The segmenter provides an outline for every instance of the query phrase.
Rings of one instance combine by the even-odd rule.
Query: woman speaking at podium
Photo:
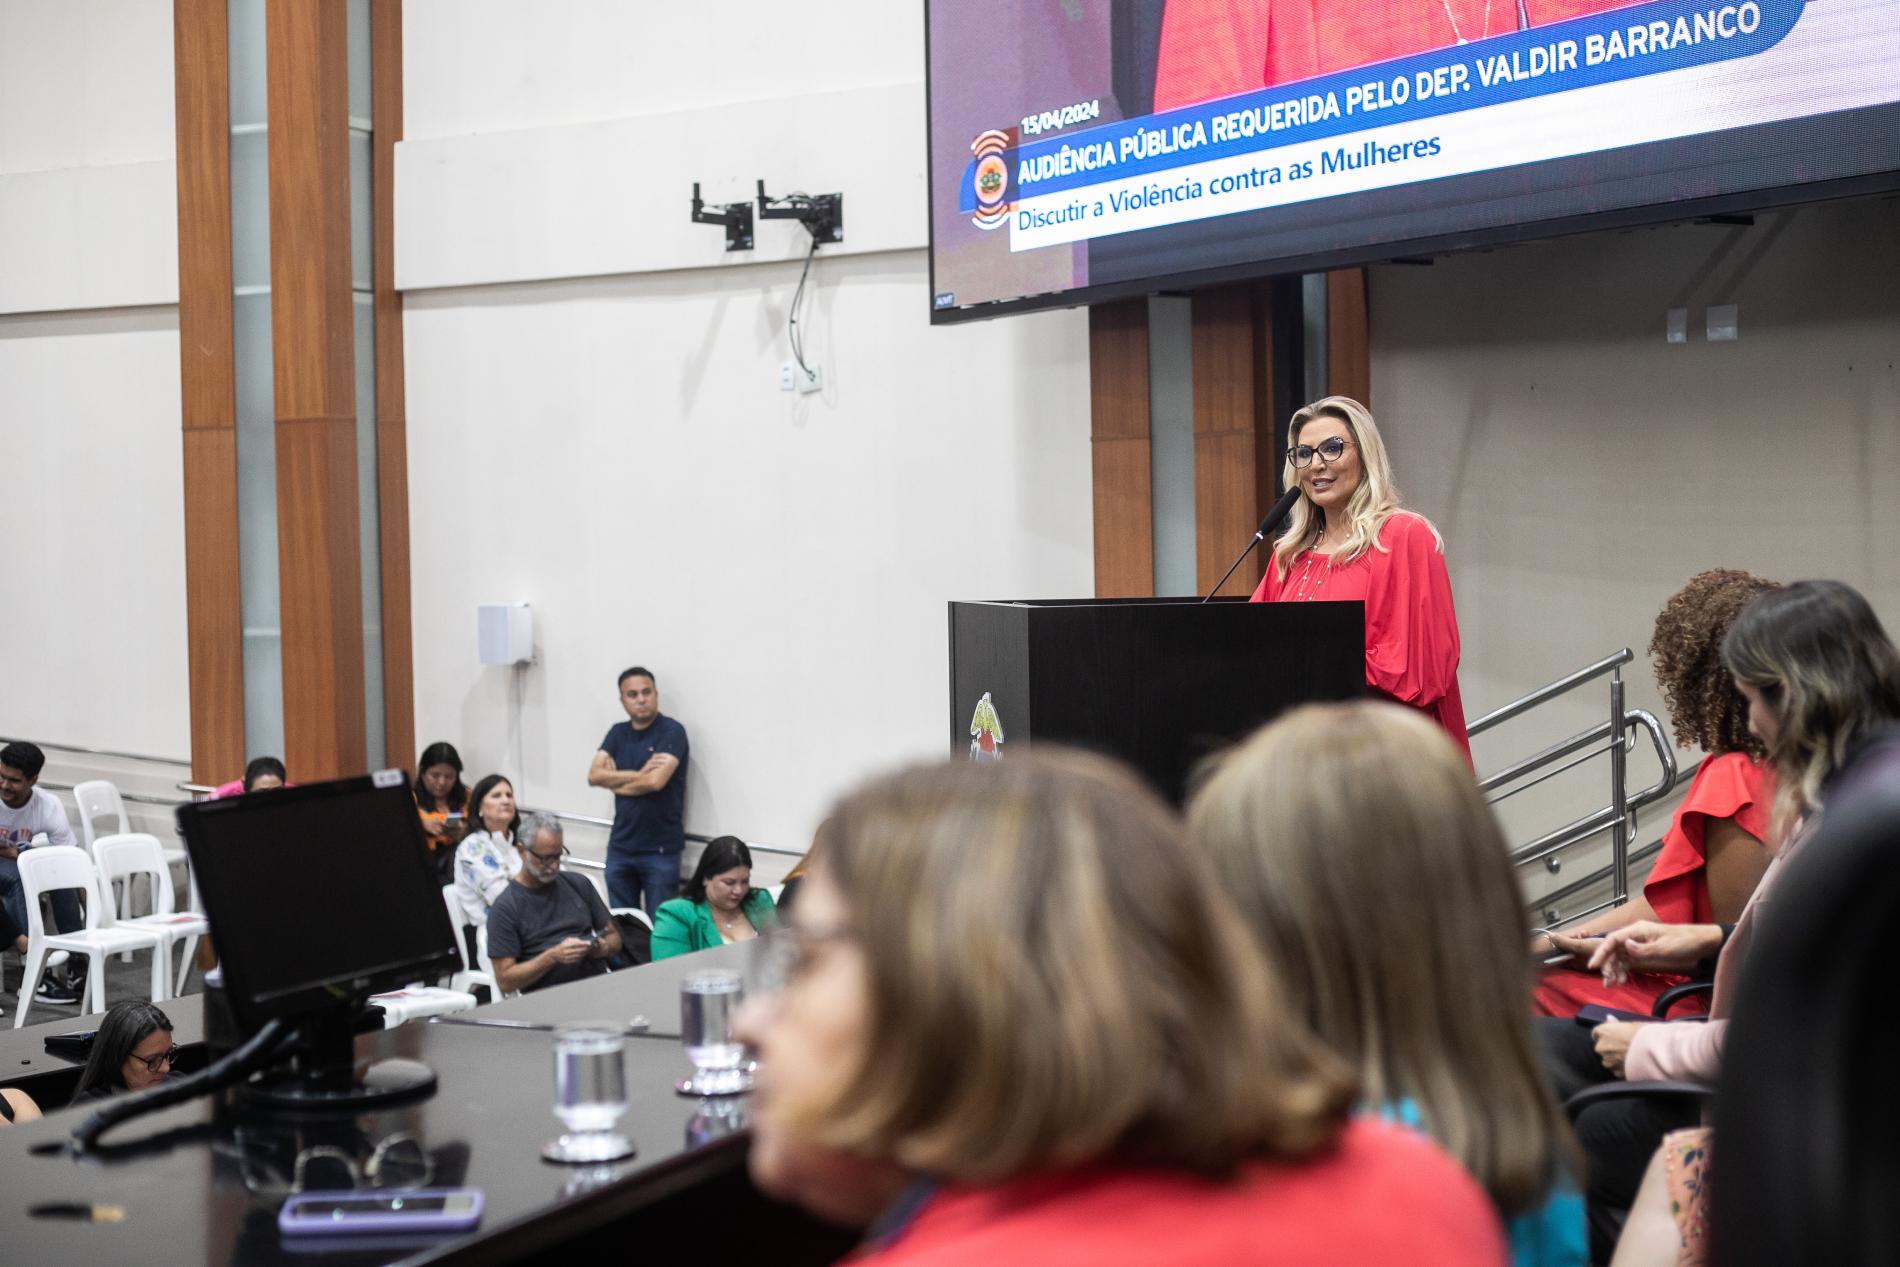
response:
[[[1441,537],[1426,518],[1402,508],[1376,423],[1365,406],[1347,397],[1332,395],[1296,412],[1289,425],[1284,483],[1301,491],[1252,601],[1278,602],[1359,600],[1365,603],[1366,674],[1369,685],[1379,694],[1421,710],[1440,724],[1471,759],[1457,676],[1460,640]]]

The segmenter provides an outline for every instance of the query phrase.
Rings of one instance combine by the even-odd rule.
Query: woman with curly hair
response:
[[[1735,569],[1717,569],[1698,574],[1666,602],[1657,619],[1649,649],[1679,747],[1697,747],[1707,753],[1671,823],[1642,893],[1623,905],[1560,933],[1539,933],[1532,946],[1539,958],[1570,951],[1572,958],[1544,972],[1534,993],[1534,1011],[1541,1016],[1573,1016],[1583,1005],[1594,1004],[1647,1014],[1658,995],[1686,977],[1639,971],[1620,985],[1608,985],[1585,965],[1607,932],[1644,920],[1673,924],[1726,924],[1736,922],[1767,865],[1774,774],[1763,763],[1764,749],[1748,728],[1748,705],[1721,660],[1723,639],[1738,613],[1757,594],[1779,587],[1774,583]]]

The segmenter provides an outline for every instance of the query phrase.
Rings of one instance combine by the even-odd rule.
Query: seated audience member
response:
[[[207,799],[215,800],[246,793],[269,790],[287,786],[287,773],[285,765],[279,758],[266,755],[253,758],[248,764],[242,778],[219,785],[209,795]]]
[[[1574,1141],[1539,1063],[1525,1004],[1532,978],[1522,952],[1522,898],[1501,832],[1460,751],[1429,718],[1394,705],[1370,702],[1302,707],[1268,726],[1221,760],[1188,809],[1188,840],[1210,857],[1222,891],[1232,899],[1264,948],[1270,974],[1321,1041],[1358,1072],[1364,1111],[1416,1126],[1443,1146],[1486,1190],[1505,1228],[1516,1267],[1582,1267],[1586,1260],[1583,1198],[1571,1178]]]
[[[43,1115],[31,1097],[24,1092],[11,1088],[0,1088],[0,1128],[17,1123],[23,1123],[37,1120]]]
[[[169,1075],[176,1050],[172,1043],[173,1024],[162,1010],[151,1002],[127,1001],[113,1005],[102,1018],[72,1101],[76,1104],[129,1091],[144,1091],[163,1082]]]
[[[707,843],[682,896],[662,903],[653,922],[652,957],[657,960],[733,942],[751,940],[774,920],[774,905],[770,894],[750,886],[752,857],[746,843],[734,836],[721,836]]]
[[[1900,1138],[1893,1132],[1895,1089],[1888,1065],[1890,1014],[1869,1001],[1883,996],[1889,973],[1888,932],[1900,919],[1900,728],[1889,728],[1855,748],[1829,788],[1826,808],[1801,853],[1777,884],[1773,918],[1765,921],[1738,987],[1714,1124],[1669,1133],[1650,1165],[1617,1245],[1612,1267],[1697,1267],[1712,1262],[1739,1267],[1794,1263],[1900,1263],[1900,1209],[1890,1200],[1895,1175],[1900,1173]],[[1721,1141],[1722,1163],[1711,1179],[1714,1140]]]
[[[78,843],[60,800],[36,784],[46,762],[43,752],[34,744],[15,741],[0,748],[0,935],[23,957],[28,950],[26,893],[19,877],[18,860],[21,851],[31,848],[37,836],[45,835],[45,844],[72,846]],[[45,1003],[76,1004],[83,995],[86,960],[74,959],[64,972],[45,972],[35,997]],[[84,918],[77,891],[67,888],[50,894],[52,931],[71,932],[84,926]]]
[[[486,922],[489,908],[522,866],[515,844],[520,821],[510,781],[496,773],[479,779],[469,797],[471,820],[468,833],[455,849],[454,880],[458,898],[469,922],[479,927]]]
[[[785,940],[792,955],[783,992],[748,1005],[740,1026],[761,1060],[749,1167],[762,1189],[832,1216],[853,1213],[822,1187],[840,1173],[908,1174],[920,1182],[884,1215],[857,1264],[944,1264],[1210,1267],[1502,1263],[1505,1251],[1495,1215],[1477,1185],[1425,1138],[1370,1119],[1348,1120],[1353,1083],[1283,1006],[1257,951],[1202,860],[1184,848],[1175,816],[1127,771],[1098,757],[1044,749],[997,764],[944,763],[875,780],[840,804],[825,852],[809,874]]]
[[[1773,786],[1772,773],[1762,764],[1763,746],[1748,730],[1748,707],[1721,662],[1721,642],[1737,613],[1756,594],[1776,587],[1772,583],[1739,571],[1715,570],[1699,574],[1667,602],[1658,617],[1650,645],[1657,681],[1669,710],[1678,747],[1700,747],[1706,754],[1666,833],[1642,893],[1621,906],[1560,932],[1538,934],[1531,949],[1540,960],[1560,951],[1571,951],[1571,961],[1545,969],[1533,997],[1537,1015],[1570,1017],[1588,1003],[1648,1014],[1658,995],[1686,977],[1637,971],[1619,986],[1608,986],[1585,966],[1602,933],[1645,919],[1675,924],[1734,923],[1769,862],[1765,845]]]
[[[504,993],[529,992],[608,972],[606,960],[620,951],[620,938],[607,908],[594,886],[581,876],[561,869],[567,853],[562,826],[551,814],[533,814],[516,837],[521,869],[494,900],[488,914],[488,946],[497,984]]]
[[[469,790],[462,781],[463,764],[455,748],[446,742],[437,742],[424,749],[417,763],[417,775],[413,790],[425,839],[444,884],[453,883],[455,848],[468,829]]]
[[[1714,990],[1707,1024],[1609,1021],[1586,1030],[1564,1019],[1546,1019],[1539,1026],[1552,1072],[1563,1095],[1612,1079],[1714,1081],[1719,1070],[1735,989],[1766,907],[1782,869],[1802,851],[1838,781],[1843,783],[1858,751],[1900,720],[1900,655],[1862,595],[1838,581],[1807,581],[1759,594],[1738,615],[1723,642],[1724,663],[1749,705],[1750,728],[1763,741],[1777,780],[1769,840],[1781,843],[1735,925],[1675,925],[1643,920],[1608,932],[1589,962],[1615,985],[1637,970],[1683,973],[1713,957]],[[1607,1261],[1647,1164],[1667,1131],[1695,1124],[1698,1109],[1678,1098],[1627,1097],[1589,1106],[1576,1117],[1576,1132],[1586,1154],[1586,1190],[1594,1256]]]

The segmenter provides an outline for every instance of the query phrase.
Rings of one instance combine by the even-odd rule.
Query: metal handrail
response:
[[[132,792],[120,791],[120,797],[123,801],[169,807],[175,807],[189,802],[185,800]],[[35,785],[52,790],[71,792],[75,791],[75,785],[50,781],[41,779]]]
[[[1614,670],[1634,659],[1630,648],[1624,648],[1614,654],[1534,691],[1483,716],[1467,725],[1467,735],[1475,736],[1523,713],[1534,707]]]
[[[611,829],[612,819],[523,806],[519,808],[523,814],[544,813],[564,823],[573,823]],[[747,846],[752,852],[791,857],[802,857],[804,852],[770,845],[748,842]],[[209,795],[214,789],[209,786],[180,781],[176,786],[179,790],[195,797]],[[704,845],[717,837],[685,832],[685,839],[689,842]],[[575,857],[574,862],[589,868],[599,868],[603,865]]]
[[[1490,804],[1500,802],[1603,754],[1609,757],[1609,804],[1512,850],[1511,859],[1519,867],[1549,859],[1607,830],[1612,834],[1610,864],[1590,882],[1597,882],[1607,875],[1613,888],[1608,907],[1627,901],[1629,892],[1630,846],[1637,810],[1664,797],[1676,784],[1678,776],[1674,750],[1656,717],[1646,710],[1626,708],[1621,667],[1634,659],[1627,647],[1484,715],[1468,727],[1468,734],[1477,735],[1608,674],[1608,717],[1590,728],[1548,746],[1481,779],[1480,786]],[[1628,756],[1635,746],[1635,729],[1639,727],[1650,737],[1662,774],[1656,783],[1631,794],[1627,786]]]
[[[55,749],[62,752],[70,752],[163,764],[190,765],[190,759],[119,751],[40,739],[37,744],[44,749]]]

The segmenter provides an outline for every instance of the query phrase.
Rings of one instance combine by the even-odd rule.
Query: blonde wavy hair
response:
[[[1220,1175],[1250,1156],[1291,1159],[1309,1155],[1331,1143],[1352,1101],[1352,1084],[1342,1067],[1285,1008],[1239,916],[1220,893],[1206,860],[1185,847],[1177,816],[1127,770],[1103,758],[1046,747],[993,764],[951,763],[919,767],[875,781],[839,804],[817,873],[834,883],[849,912],[845,928],[862,950],[868,973],[864,1046],[836,1093],[801,1107],[804,1129],[821,1145],[966,1183],[996,1182],[1034,1171],[1109,1160]]]
[[[1530,1021],[1531,972],[1524,951],[1522,900],[1504,838],[1462,755],[1440,728],[1412,709],[1370,701],[1302,707],[1289,712],[1219,760],[1188,807],[1188,841],[1211,859],[1224,891],[1239,905],[1296,1012],[1355,1071],[1372,1112],[1415,1106],[1423,1128],[1474,1177],[1506,1217],[1537,1207],[1563,1172],[1578,1173],[1569,1128],[1541,1069]]]
[[[1853,588],[1835,580],[1808,580],[1765,592],[1752,599],[1731,624],[1722,644],[1722,659],[1735,681],[1757,690],[1775,715],[1778,734],[1766,753],[1778,776],[1770,843],[1780,843],[1800,816],[1821,807],[1821,788],[1861,740],[1900,721],[1900,655],[1865,598]]]
[[[1298,487],[1297,473],[1291,458],[1303,426],[1323,416],[1341,422],[1349,431],[1360,459],[1361,479],[1344,511],[1349,526],[1344,546],[1334,556],[1340,562],[1349,562],[1378,547],[1378,534],[1387,520],[1401,509],[1400,496],[1376,422],[1364,404],[1345,396],[1329,396],[1305,406],[1293,415],[1287,431],[1287,454],[1282,477],[1283,488]],[[1326,527],[1324,513],[1303,493],[1288,516],[1286,529],[1274,545],[1273,562],[1276,578],[1284,580],[1294,557],[1317,546]],[[1435,527],[1426,521],[1441,552],[1444,540]]]

